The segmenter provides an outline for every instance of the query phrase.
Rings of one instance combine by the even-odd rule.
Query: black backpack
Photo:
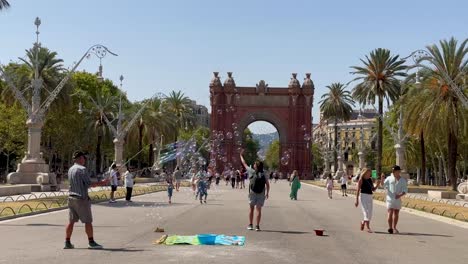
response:
[[[255,173],[253,177],[250,180],[250,190],[254,192],[255,193],[260,194],[264,192],[266,181],[266,179],[263,173]]]

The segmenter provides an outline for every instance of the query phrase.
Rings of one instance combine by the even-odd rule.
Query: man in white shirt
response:
[[[391,234],[395,233],[398,234],[397,224],[399,219],[399,212],[401,208],[401,198],[408,192],[407,181],[406,179],[401,177],[400,173],[401,169],[398,165],[395,165],[392,170],[393,172],[390,176],[385,179],[383,186],[386,191],[386,199],[388,214],[388,223],[389,227],[388,232]]]
[[[118,182],[120,178],[120,172],[119,172],[117,167],[116,164],[112,164],[111,170],[112,169],[110,176],[111,191],[110,196],[110,203],[114,203],[116,202],[114,198],[114,192],[117,190]]]
[[[127,170],[124,175],[125,179],[125,184],[124,184],[126,188],[126,201],[128,202],[132,202],[131,199],[133,189],[134,181],[134,175],[129,171],[133,169],[127,169]]]
[[[344,174],[343,174],[341,178],[340,177],[341,186],[342,196],[347,196],[347,188],[348,176]]]

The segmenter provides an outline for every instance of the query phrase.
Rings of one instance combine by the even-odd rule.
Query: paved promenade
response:
[[[77,249],[63,251],[64,225],[67,220],[67,211],[63,211],[0,222],[0,263],[114,263],[251,263],[358,263],[465,263],[468,258],[468,230],[433,220],[403,212],[401,214],[400,235],[390,235],[386,233],[385,208],[374,204],[373,235],[358,230],[362,212],[353,205],[354,197],[342,197],[337,195],[331,200],[327,199],[326,191],[304,184],[299,193],[298,201],[289,201],[289,185],[285,182],[272,184],[271,197],[264,208],[262,232],[247,231],[247,190],[233,190],[225,186],[210,189],[208,204],[202,205],[195,201],[191,192],[186,188],[179,192],[174,192],[174,204],[168,206],[165,192],[135,197],[133,204],[127,205],[123,200],[115,204],[103,203],[93,205],[96,241],[105,246],[105,250],[95,251],[86,249],[87,242],[83,224],[76,225],[72,241]],[[151,241],[158,239],[162,234],[152,232],[157,225],[165,228],[167,234],[192,235],[200,233],[214,233],[230,235],[246,235],[245,247],[233,246],[154,246]],[[325,228],[327,237],[317,237],[314,233],[315,228]]]

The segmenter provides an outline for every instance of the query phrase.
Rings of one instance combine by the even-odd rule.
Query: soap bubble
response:
[[[302,130],[306,131],[307,129],[306,125],[304,123],[301,127]]]
[[[218,109],[217,112],[220,116],[221,115],[223,111],[220,109]]]
[[[234,106],[230,106],[229,108],[231,112],[234,112],[236,110]]]
[[[288,165],[289,160],[287,159],[289,158],[283,157],[281,159],[281,164],[284,166]]]
[[[234,135],[236,138],[240,136],[240,134],[237,130],[236,132],[235,130]]]
[[[231,132],[227,132],[226,135],[227,139],[232,139],[233,138],[233,134]]]
[[[227,157],[223,157],[222,160],[223,162],[227,162],[228,158],[227,160]]]
[[[241,98],[240,94],[236,94],[235,98],[237,99],[235,100],[240,100]]]

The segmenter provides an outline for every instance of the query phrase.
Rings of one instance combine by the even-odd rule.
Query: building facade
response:
[[[375,151],[377,142],[376,131],[376,125],[377,111],[369,109],[355,110],[354,109],[350,120],[346,122],[338,121],[337,125],[338,129],[338,141],[337,154],[341,157],[342,165],[342,170],[349,175],[355,175],[362,167],[368,165],[365,160],[360,165],[359,158],[359,152],[362,156],[361,159],[365,158],[366,152]],[[324,171],[326,170],[325,166],[328,166],[329,171],[333,173],[337,171],[337,168],[334,168],[333,155],[335,143],[335,138],[334,134],[335,126],[334,122],[329,120],[324,120],[321,113],[320,122],[314,129],[313,134],[314,143],[318,145],[322,152],[324,159],[329,159],[323,166]]]
[[[194,112],[195,118],[195,126],[210,127],[210,115],[208,111],[208,108],[203,105],[198,105],[195,100],[191,100],[191,105]]]

